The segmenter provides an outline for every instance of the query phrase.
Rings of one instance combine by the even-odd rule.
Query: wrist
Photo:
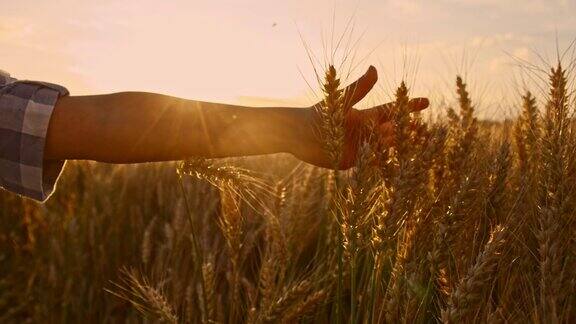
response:
[[[307,145],[314,141],[314,113],[312,108],[285,108],[278,124],[279,125],[278,132],[282,140],[282,152],[289,153],[298,157],[301,156]]]
[[[318,166],[327,167],[329,164],[326,158],[318,127],[319,123],[318,116],[315,109],[311,106],[306,108],[295,108],[295,121],[294,126],[289,129],[290,134],[288,143],[286,143],[286,152],[305,162],[313,164]]]

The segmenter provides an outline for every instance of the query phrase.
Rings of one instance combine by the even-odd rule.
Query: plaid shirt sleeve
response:
[[[51,114],[59,97],[68,95],[68,91],[63,87],[50,83],[31,81],[18,81],[0,70],[0,186],[7,190],[35,200],[45,201],[53,191],[58,177],[64,165],[64,161],[44,161],[44,155],[45,141]]]

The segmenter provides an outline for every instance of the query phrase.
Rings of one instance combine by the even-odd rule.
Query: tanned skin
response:
[[[323,167],[335,167],[324,151],[318,132],[319,122],[314,106],[306,108],[254,108],[189,100],[152,93],[136,92],[124,92],[113,94],[63,97],[58,101],[53,113],[46,141],[45,160],[91,160],[110,163],[132,163],[179,160],[191,157],[217,158],[289,152],[304,162]],[[358,143],[370,135],[379,137],[386,144],[393,145],[394,128],[390,122],[394,105],[390,103],[363,110],[353,108],[372,88],[378,79],[376,69],[371,66],[365,74],[345,89],[345,126],[346,137],[343,155],[339,168],[344,169],[353,166],[358,150]],[[410,100],[411,111],[417,111],[427,108],[429,103],[426,97]]]

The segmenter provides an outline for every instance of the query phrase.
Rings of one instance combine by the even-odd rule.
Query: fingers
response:
[[[409,101],[409,105],[410,109],[411,112],[415,112],[420,111],[425,109],[429,106],[429,102],[428,98],[425,98],[421,97],[419,98],[415,98]]]
[[[363,123],[365,128],[363,130],[364,134],[361,138],[365,140],[372,141],[381,149],[392,147],[396,145],[396,130],[393,122],[392,121],[395,111],[395,103],[393,102],[362,111],[361,123]],[[409,101],[408,106],[410,112],[417,112],[427,108],[429,105],[429,100],[426,98],[416,98]],[[413,131],[418,133],[421,126],[418,122],[411,121],[408,127]]]
[[[386,104],[369,109],[367,112],[370,116],[369,118],[375,118],[378,123],[383,123],[388,121],[392,119],[394,115],[395,111],[395,103],[391,102]],[[410,112],[417,112],[426,109],[429,105],[429,100],[426,98],[415,98],[410,100],[408,104]]]
[[[370,66],[365,74],[357,80],[348,86],[344,91],[344,101],[346,109],[349,110],[354,105],[364,98],[371,90],[378,79],[377,71],[375,67]]]

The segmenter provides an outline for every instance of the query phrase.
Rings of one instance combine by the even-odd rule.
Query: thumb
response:
[[[378,76],[376,68],[374,66],[370,66],[365,74],[357,80],[345,88],[344,93],[344,105],[346,110],[349,110],[353,106],[364,98],[370,91],[378,80]]]

